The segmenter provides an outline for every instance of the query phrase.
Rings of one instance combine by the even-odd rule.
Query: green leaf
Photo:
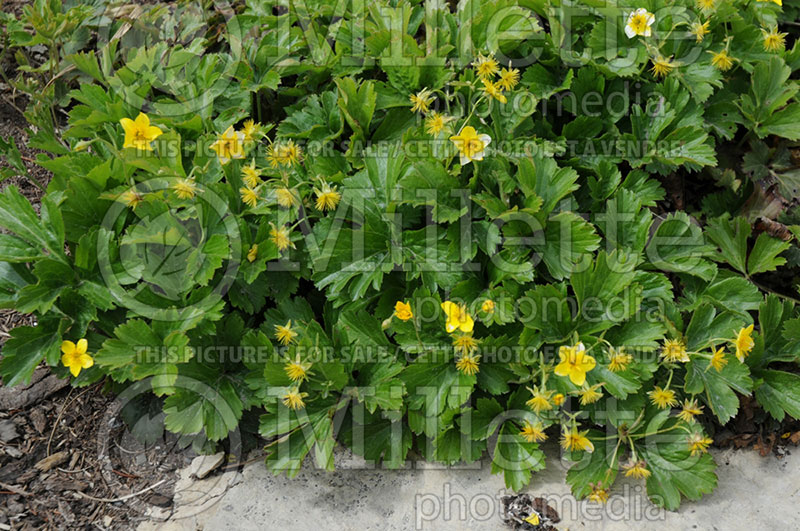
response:
[[[691,351],[696,351],[707,348],[713,344],[718,344],[720,338],[734,338],[736,332],[746,321],[744,316],[730,312],[723,311],[718,314],[716,309],[711,305],[706,303],[698,307],[694,312],[684,334],[687,340],[687,348]]]
[[[528,87],[529,91],[533,94],[540,100],[546,99],[556,93],[570,88],[574,74],[574,70],[567,69],[563,80],[558,79],[552,70],[545,68],[543,64],[539,63],[534,63],[525,70],[520,81],[523,85]]]
[[[6,262],[17,263],[33,262],[40,259],[44,259],[45,255],[42,254],[25,241],[10,235],[4,234],[0,234],[0,261]]]
[[[408,409],[424,409],[427,414],[439,416],[448,407],[460,407],[471,394],[476,380],[475,376],[467,376],[461,373],[455,368],[455,364],[452,360],[452,354],[442,350],[435,352],[426,352],[408,365],[401,375],[401,379],[405,382],[408,392]]]
[[[711,492],[717,487],[716,464],[711,455],[706,453],[695,457],[691,456],[686,441],[686,433],[681,431],[681,435],[669,437],[640,446],[641,456],[646,462],[651,475],[647,480],[647,492],[653,504],[673,511],[679,507],[682,495],[691,500],[699,500],[703,495]]]
[[[540,210],[542,219],[552,212],[561,199],[580,187],[577,183],[578,175],[573,168],[559,168],[553,157],[539,156],[538,151],[536,155],[522,159],[518,162],[518,170],[516,177],[521,190],[526,197],[535,196],[541,198],[543,202]]]
[[[506,422],[500,430],[493,454],[491,470],[493,474],[503,473],[505,486],[515,491],[519,491],[529,484],[533,472],[545,469],[545,455],[539,448],[539,444],[527,442],[521,434],[518,428],[511,422]]]
[[[580,456],[578,460],[567,470],[566,480],[574,496],[580,499],[589,495],[592,490],[591,483],[600,484],[607,487],[613,484],[618,473],[620,452],[614,452],[616,442],[614,439],[604,440],[604,434],[592,429],[587,436],[594,441],[594,452],[574,452],[570,455]]]
[[[414,169],[399,181],[399,186],[406,192],[404,202],[417,206],[431,206],[434,221],[440,223],[453,223],[467,212],[467,202],[452,193],[461,187],[457,178],[449,173],[440,162],[423,160],[414,163]]]
[[[670,213],[663,222],[659,224],[646,249],[647,258],[652,266],[663,271],[685,273],[696,276],[708,281],[715,277],[716,267],[706,260],[712,249],[704,240],[701,228],[686,214],[682,212]]]
[[[57,326],[53,326],[52,321],[35,327],[22,326],[11,330],[10,337],[3,346],[0,362],[0,372],[5,386],[11,387],[20,383],[29,383],[35,369],[45,358],[51,366],[58,362],[61,339]]]
[[[544,341],[561,341],[573,332],[576,325],[573,321],[569,297],[566,284],[556,284],[538,285],[524,294],[530,301],[530,309],[524,305],[520,307],[520,320],[526,327],[542,332]]]
[[[498,427],[505,419],[503,407],[498,403],[496,399],[479,398],[472,412],[471,421],[471,435],[474,440],[485,440],[491,437],[496,431]]]
[[[47,250],[52,257],[67,264],[67,259],[64,253],[64,242],[63,221],[56,205],[49,199],[43,200],[42,207],[42,217],[41,221],[26,198],[21,195],[15,186],[10,186],[0,194],[0,226],[10,231],[29,243],[36,251]],[[46,216],[50,217],[49,224]]]
[[[745,217],[737,217],[732,220],[726,217],[722,217],[710,221],[706,229],[706,233],[713,242],[719,247],[722,258],[729,264],[743,274],[747,273],[746,263],[747,257],[747,240],[751,233],[751,226]]]
[[[382,413],[373,414],[363,413],[363,420],[355,420],[361,418],[360,405],[354,404],[344,421],[340,435],[343,444],[350,448],[355,454],[363,456],[370,463],[376,465],[382,461],[387,468],[393,469],[400,468],[404,465],[408,452],[412,445],[413,439],[411,431],[403,426],[401,420],[394,417],[384,418]]]
[[[765,233],[761,233],[757,238],[749,257],[747,264],[748,274],[753,275],[760,273],[774,270],[786,263],[786,259],[778,255],[791,247],[791,243],[772,237]]]
[[[739,399],[736,393],[749,395],[754,384],[750,376],[748,366],[735,360],[730,360],[719,372],[710,365],[710,359],[695,357],[685,365],[687,370],[685,388],[686,392],[692,394],[703,394],[705,400],[719,420],[721,424],[725,424],[734,417],[739,407]]]
[[[338,137],[343,132],[344,124],[337,102],[337,94],[333,91],[325,91],[321,95],[311,94],[297,109],[290,113],[279,125],[277,131],[278,135],[296,138],[305,138],[320,142],[325,142]]]
[[[616,372],[609,370],[607,366],[598,364],[594,370],[589,375],[590,379],[592,383],[604,382],[603,388],[607,390],[613,396],[621,400],[627,399],[628,395],[634,393],[643,386],[636,373],[629,369],[625,371]]]
[[[755,376],[761,380],[755,392],[756,398],[761,406],[774,418],[782,422],[786,414],[795,419],[800,419],[800,375],[776,370],[763,370],[755,373]]]
[[[338,104],[348,123],[353,130],[360,138],[365,140],[369,138],[369,128],[376,105],[376,95],[372,81],[366,81],[358,83],[352,78],[335,79],[339,92]]]
[[[758,288],[750,281],[728,270],[720,270],[719,274],[709,283],[689,276],[685,282],[685,286],[683,294],[684,298],[679,302],[682,310],[692,310],[704,303],[710,303],[722,310],[729,310],[747,317],[747,312],[758,308],[763,298]]]
[[[592,252],[599,247],[600,239],[593,226],[575,213],[566,211],[556,214],[547,221],[544,236],[545,240],[544,244],[533,244],[534,248],[539,254],[553,277],[559,280],[569,277],[578,263],[589,258]]]
[[[242,384],[221,374],[218,368],[211,366],[204,366],[195,362],[180,367],[180,375],[174,382],[175,392],[164,400],[165,426],[172,432],[186,434],[196,434],[203,430],[207,438],[213,441],[220,441],[227,437],[230,432],[237,429],[241,418],[244,406],[237,389]],[[154,379],[154,387],[158,384]]]

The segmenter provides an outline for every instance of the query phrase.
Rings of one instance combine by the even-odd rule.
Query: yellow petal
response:
[[[145,130],[145,135],[148,139],[153,140],[163,134],[163,132],[159,127],[155,126],[150,126]]]
[[[123,127],[124,131],[127,133],[132,130],[136,127],[134,121],[128,118],[123,118],[119,121]]]
[[[144,129],[148,128],[150,126],[150,122],[149,117],[145,114],[141,112],[140,112],[136,119],[135,120],[136,125],[141,128]]]
[[[84,354],[87,352],[88,348],[88,342],[85,338],[79,340],[76,346],[75,352],[78,354]]]
[[[86,354],[85,354],[81,356],[80,360],[80,364],[83,369],[87,369],[93,366],[94,365],[94,361],[92,357]]]
[[[76,351],[76,344],[71,341],[63,341],[61,346],[61,350],[65,355],[70,356]]]
[[[577,368],[570,371],[569,378],[575,385],[582,386],[586,379],[586,373]]]

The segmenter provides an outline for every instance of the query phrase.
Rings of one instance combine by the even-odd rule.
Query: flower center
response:
[[[647,27],[647,18],[643,15],[634,15],[630,23],[633,30],[638,34],[644,33]]]

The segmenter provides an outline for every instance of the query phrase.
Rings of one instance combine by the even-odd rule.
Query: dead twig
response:
[[[18,487],[1,482],[0,483],[0,487],[15,494],[23,496],[31,496],[32,494]]]
[[[167,479],[164,479],[140,491],[124,496],[116,498],[99,498],[88,495],[78,491],[76,494],[88,499],[98,502],[109,503],[113,503],[127,500],[135,497],[154,489],[167,481]]]

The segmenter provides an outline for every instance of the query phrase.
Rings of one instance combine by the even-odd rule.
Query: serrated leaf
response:
[[[792,246],[790,242],[785,242],[777,238],[772,237],[765,233],[761,233],[756,240],[747,262],[748,275],[753,275],[774,270],[786,263],[786,258],[777,256]]]
[[[46,358],[50,364],[57,363],[61,341],[58,329],[51,322],[47,324],[43,323],[35,327],[21,326],[11,330],[10,337],[5,343],[2,349],[3,356],[0,362],[0,372],[4,386],[11,387],[20,383],[29,383],[35,368]]]
[[[786,414],[796,419],[800,419],[800,375],[776,370],[765,370],[755,373],[756,377],[762,380],[761,384],[756,388],[755,395],[760,405],[778,421],[782,421]]]
[[[721,424],[725,424],[735,415],[739,408],[739,398],[735,393],[750,394],[753,384],[749,371],[748,366],[735,360],[728,363],[719,372],[710,365],[710,361],[705,358],[693,358],[686,366],[686,381],[685,388],[688,393],[695,394],[703,394],[705,400],[719,420]]]
[[[537,443],[527,442],[520,433],[518,428],[511,422],[506,422],[500,430],[492,458],[492,474],[502,473],[506,487],[518,492],[529,484],[533,472],[545,469],[545,456]]]

